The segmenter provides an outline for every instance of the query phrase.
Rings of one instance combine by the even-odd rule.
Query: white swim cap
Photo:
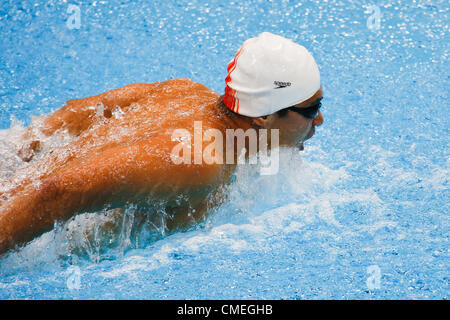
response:
[[[320,75],[316,62],[306,48],[288,39],[265,31],[257,37],[246,40],[228,66],[228,74],[225,81],[226,85],[223,101],[226,106],[233,111],[246,116],[255,117],[268,115],[306,100],[313,96],[320,88]]]

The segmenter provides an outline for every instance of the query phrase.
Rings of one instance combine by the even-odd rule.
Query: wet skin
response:
[[[7,183],[12,187],[0,194],[0,253],[29,241],[41,234],[52,229],[55,221],[64,221],[79,213],[99,211],[103,208],[122,208],[127,204],[133,203],[144,209],[151,199],[165,200],[169,218],[166,226],[168,230],[189,226],[199,221],[218,200],[206,201],[227,182],[235,166],[218,164],[174,164],[169,155],[178,142],[171,139],[173,131],[180,128],[193,132],[194,121],[202,121],[203,130],[210,128],[219,129],[225,135],[225,129],[280,128],[280,145],[295,146],[314,135],[314,127],[323,123],[321,112],[315,119],[308,119],[290,110],[285,117],[280,118],[277,114],[256,118],[244,117],[228,111],[220,102],[220,95],[204,86],[188,79],[174,79],[160,83],[146,84],[140,83],[113,90],[90,98],[70,100],[62,108],[43,118],[39,130],[47,136],[58,134],[70,134],[75,138],[63,147],[44,148],[41,141],[32,134],[36,128],[29,127],[24,137],[24,144],[17,154],[25,161],[34,160],[17,172],[15,177]],[[321,88],[315,95],[297,106],[302,109],[323,95]]]

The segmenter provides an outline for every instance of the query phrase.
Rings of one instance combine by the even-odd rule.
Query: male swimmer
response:
[[[151,84],[137,83],[84,99],[69,100],[62,108],[42,118],[39,127],[30,126],[18,155],[28,164],[9,181],[0,193],[0,254],[25,243],[53,228],[55,221],[64,221],[81,212],[93,212],[106,208],[122,208],[129,203],[144,208],[150,199],[163,200],[169,218],[165,227],[169,230],[191,225],[203,217],[209,208],[206,199],[226,183],[234,169],[234,165],[213,163],[173,163],[170,153],[178,142],[172,136],[174,130],[182,128],[192,132],[195,121],[201,121],[202,129],[218,129],[225,135],[226,129],[279,129],[279,145],[303,147],[303,142],[313,136],[315,126],[322,125],[323,119],[320,109],[322,94],[319,71],[314,58],[304,47],[280,36],[265,32],[256,37],[245,41],[228,67],[225,92],[223,96],[189,79],[176,79]],[[62,147],[42,148],[43,143],[34,135],[37,129],[42,135],[69,134],[75,139]],[[236,156],[242,151],[235,148]]]

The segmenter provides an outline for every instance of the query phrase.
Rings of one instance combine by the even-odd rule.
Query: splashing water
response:
[[[256,166],[244,165],[238,168],[231,184],[226,187],[227,200],[199,226],[184,232],[163,234],[164,213],[158,205],[142,215],[135,207],[82,214],[62,224],[17,251],[0,257],[0,298],[75,298],[226,299],[230,298],[283,299],[333,298],[362,299],[449,298],[449,117],[447,112],[449,79],[448,42],[448,2],[430,1],[419,4],[403,1],[379,2],[379,29],[369,27],[370,12],[356,1],[312,1],[307,3],[248,1],[226,4],[194,1],[181,5],[173,1],[128,3],[115,1],[86,3],[81,6],[81,29],[66,28],[67,5],[46,1],[35,5],[5,1],[0,12],[0,31],[2,35],[0,77],[0,171],[1,191],[9,187],[3,182],[17,175],[26,175],[27,169],[16,155],[24,129],[34,115],[47,114],[69,99],[89,96],[134,82],[151,82],[186,76],[222,93],[227,63],[244,40],[265,30],[282,35],[304,45],[314,54],[320,68],[324,92],[323,109],[325,122],[301,154],[291,149],[280,149],[280,172],[274,176],[260,176]],[[73,139],[62,132],[43,143],[48,148],[59,148]],[[69,285],[74,276],[78,277],[77,286]],[[374,279],[372,270],[379,270],[379,279]],[[78,267],[80,272],[74,274],[72,266]]]

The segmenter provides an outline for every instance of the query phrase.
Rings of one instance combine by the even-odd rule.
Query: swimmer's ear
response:
[[[269,122],[268,116],[263,116],[259,117],[253,118],[253,123],[261,127],[267,127],[270,121]]]

